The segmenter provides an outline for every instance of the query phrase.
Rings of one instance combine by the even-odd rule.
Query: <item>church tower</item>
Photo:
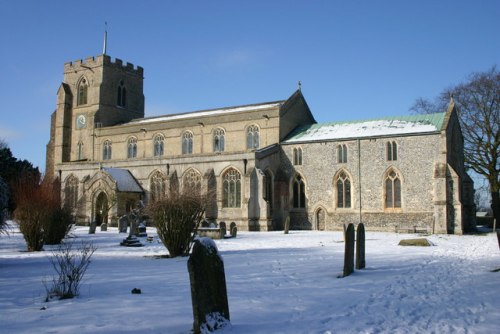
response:
[[[97,160],[94,151],[94,129],[125,123],[133,119],[144,117],[143,72],[143,67],[134,68],[134,65],[129,63],[123,64],[122,60],[116,58],[114,63],[108,55],[104,54],[96,57],[92,57],[64,64],[64,79],[57,93],[57,108],[51,118],[51,131],[50,140],[47,146],[46,175],[57,176],[57,164]]]

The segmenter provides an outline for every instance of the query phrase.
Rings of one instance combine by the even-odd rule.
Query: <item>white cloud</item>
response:
[[[0,128],[0,138],[6,140],[13,139],[17,139],[21,137],[21,133],[20,132],[13,129],[5,128]]]

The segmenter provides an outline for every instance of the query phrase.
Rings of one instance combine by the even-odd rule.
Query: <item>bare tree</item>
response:
[[[490,70],[471,74],[466,81],[457,85],[444,90],[433,102],[421,98],[416,101],[411,110],[418,113],[428,113],[446,110],[446,104],[452,96],[459,113],[464,139],[464,153],[466,166],[485,178],[488,182],[489,191],[491,198],[491,207],[495,218],[500,222],[500,90],[500,73],[494,65]]]

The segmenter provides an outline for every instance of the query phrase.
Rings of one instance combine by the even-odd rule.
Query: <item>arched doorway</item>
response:
[[[95,203],[95,217],[96,225],[100,225],[103,223],[107,223],[108,221],[108,209],[109,211],[108,202],[108,198],[106,194],[107,193],[101,192],[97,197]]]
[[[315,218],[316,220],[316,226],[317,230],[322,231],[326,230],[325,229],[325,212],[323,209],[319,208],[316,212]]]

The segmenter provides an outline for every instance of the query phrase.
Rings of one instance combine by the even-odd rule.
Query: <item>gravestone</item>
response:
[[[216,246],[213,240],[209,238],[203,237],[195,240],[192,252],[188,261],[188,268],[190,280],[193,314],[194,319],[193,326],[194,333],[211,332],[224,327],[230,324],[230,320],[223,260],[219,254]]]
[[[100,230],[103,231],[107,231],[107,223],[102,223],[100,227]]]
[[[347,228],[345,234],[345,251],[344,264],[343,277],[349,276],[354,270],[354,256],[355,240],[355,236],[354,227],[352,223],[350,223]]]
[[[137,231],[136,236],[141,237],[147,237],[146,228],[145,224],[142,222],[140,223],[139,223],[137,227]]]
[[[123,215],[119,220],[119,233],[127,233],[128,223],[129,225],[128,217],[127,215]]]
[[[236,227],[236,223],[235,222],[231,222],[230,227],[230,231],[234,228],[232,227]]]
[[[89,234],[95,234],[96,230],[96,228],[97,224],[95,220],[91,222],[89,228]]]
[[[356,269],[361,269],[365,268],[366,265],[365,260],[365,230],[364,225],[363,223],[359,223],[357,227],[356,234]]]
[[[232,226],[230,231],[231,237],[236,238],[237,236],[237,228],[235,224],[234,226]]]
[[[220,239],[224,239],[225,236],[227,231],[226,228],[226,223],[222,221],[222,222],[219,223],[220,233]]]
[[[288,215],[285,221],[284,230],[284,234],[288,234],[289,232],[290,222],[290,218]]]
[[[226,223],[223,221],[222,220],[219,224],[219,227],[222,228],[226,229],[227,231]]]

